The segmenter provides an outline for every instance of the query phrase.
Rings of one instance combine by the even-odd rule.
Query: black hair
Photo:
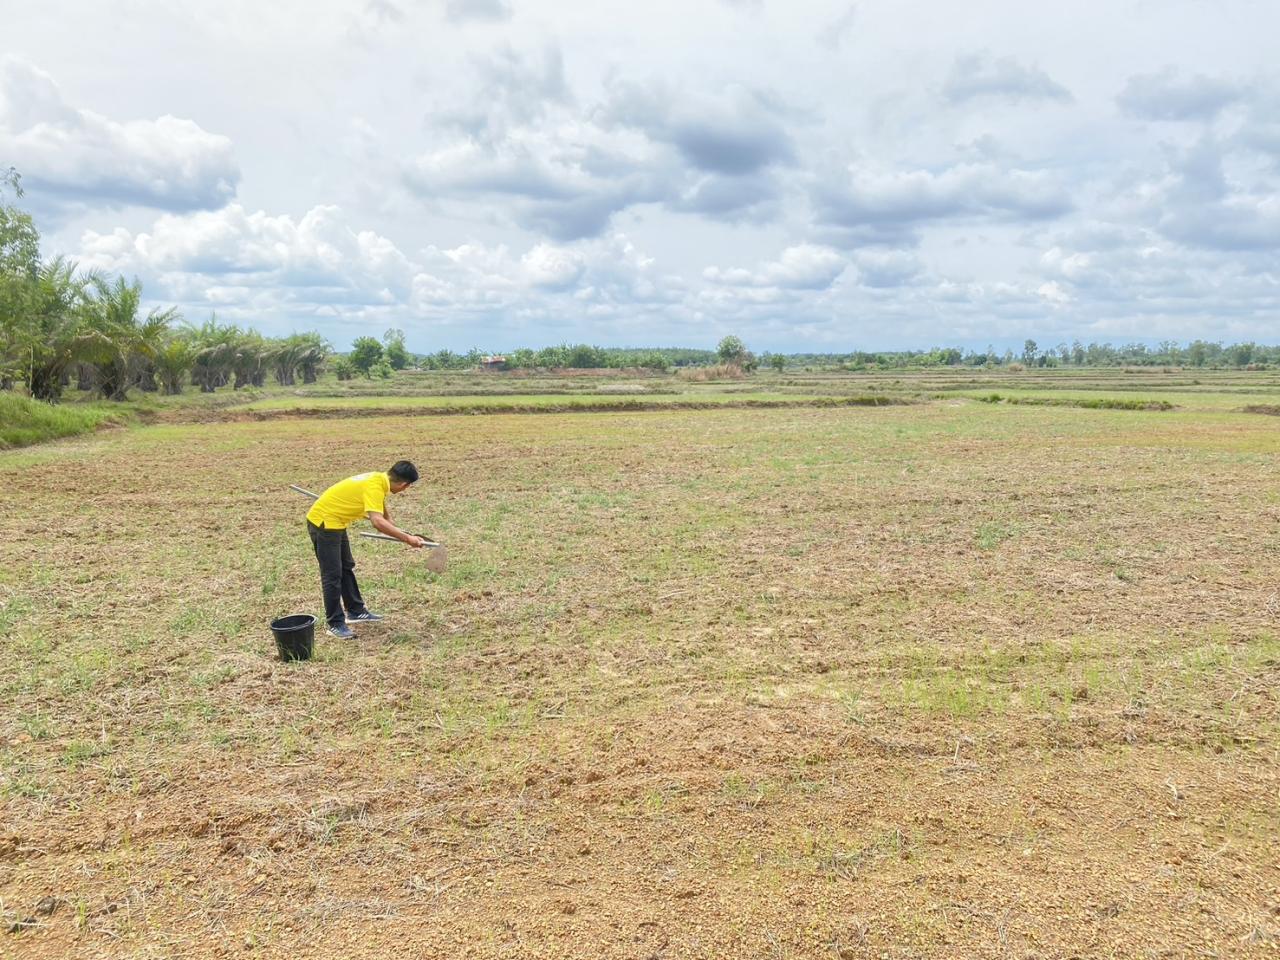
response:
[[[402,460],[395,463],[387,472],[390,478],[395,481],[411,484],[419,481],[419,473],[414,464],[406,460]]]

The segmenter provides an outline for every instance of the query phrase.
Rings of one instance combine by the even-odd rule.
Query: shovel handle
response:
[[[397,538],[378,532],[371,532],[361,531],[359,535],[367,538],[385,540],[396,542],[401,542]],[[426,541],[425,546],[429,548],[440,547],[439,543],[424,537],[422,539]]]

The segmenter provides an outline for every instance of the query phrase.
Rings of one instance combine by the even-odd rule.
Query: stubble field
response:
[[[0,957],[880,958],[1274,956],[1280,949],[1280,423],[1221,405],[1162,412],[989,404],[954,396],[906,406],[282,420],[149,426],[0,454],[0,920]],[[391,503],[394,520],[447,541],[452,569],[436,578],[404,547],[356,539],[365,598],[390,619],[347,643],[319,634],[314,662],[278,663],[267,624],[274,615],[319,611],[318,579],[292,482],[312,489],[406,456],[419,464],[425,480]]]

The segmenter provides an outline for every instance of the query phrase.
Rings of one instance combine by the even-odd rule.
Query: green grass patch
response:
[[[10,393],[0,393],[0,449],[20,447],[55,439],[87,433],[106,423],[120,423],[129,420],[133,415],[126,409],[98,404],[64,404],[54,405]]]
[[[395,416],[505,414],[605,412],[628,412],[746,408],[889,406],[915,402],[912,398],[873,393],[843,396],[761,393],[746,395],[701,393],[697,394],[644,397],[596,395],[567,397],[562,395],[506,397],[502,396],[476,396],[408,397],[386,396],[340,398],[276,398],[255,402],[228,412],[230,418],[247,413],[255,419],[375,416]]]
[[[1001,403],[1016,405],[1067,407],[1090,409],[1148,411],[1166,411],[1174,409],[1175,405],[1169,401],[1132,398],[1100,397],[1053,397],[1005,395],[996,392],[972,397],[982,402],[994,404]]]

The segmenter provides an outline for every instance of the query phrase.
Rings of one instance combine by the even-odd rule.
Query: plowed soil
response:
[[[949,401],[910,406],[336,419],[149,426],[0,456],[0,957],[581,958],[1236,957],[1280,954],[1280,435],[1271,419],[1232,411],[1110,411]],[[425,479],[391,504],[393,519],[448,543],[451,569],[437,578],[400,545],[359,539],[354,544],[366,600],[389,620],[346,642],[319,633],[313,662],[280,664],[267,625],[275,615],[320,611],[318,580],[292,482],[312,489],[407,456]]]

